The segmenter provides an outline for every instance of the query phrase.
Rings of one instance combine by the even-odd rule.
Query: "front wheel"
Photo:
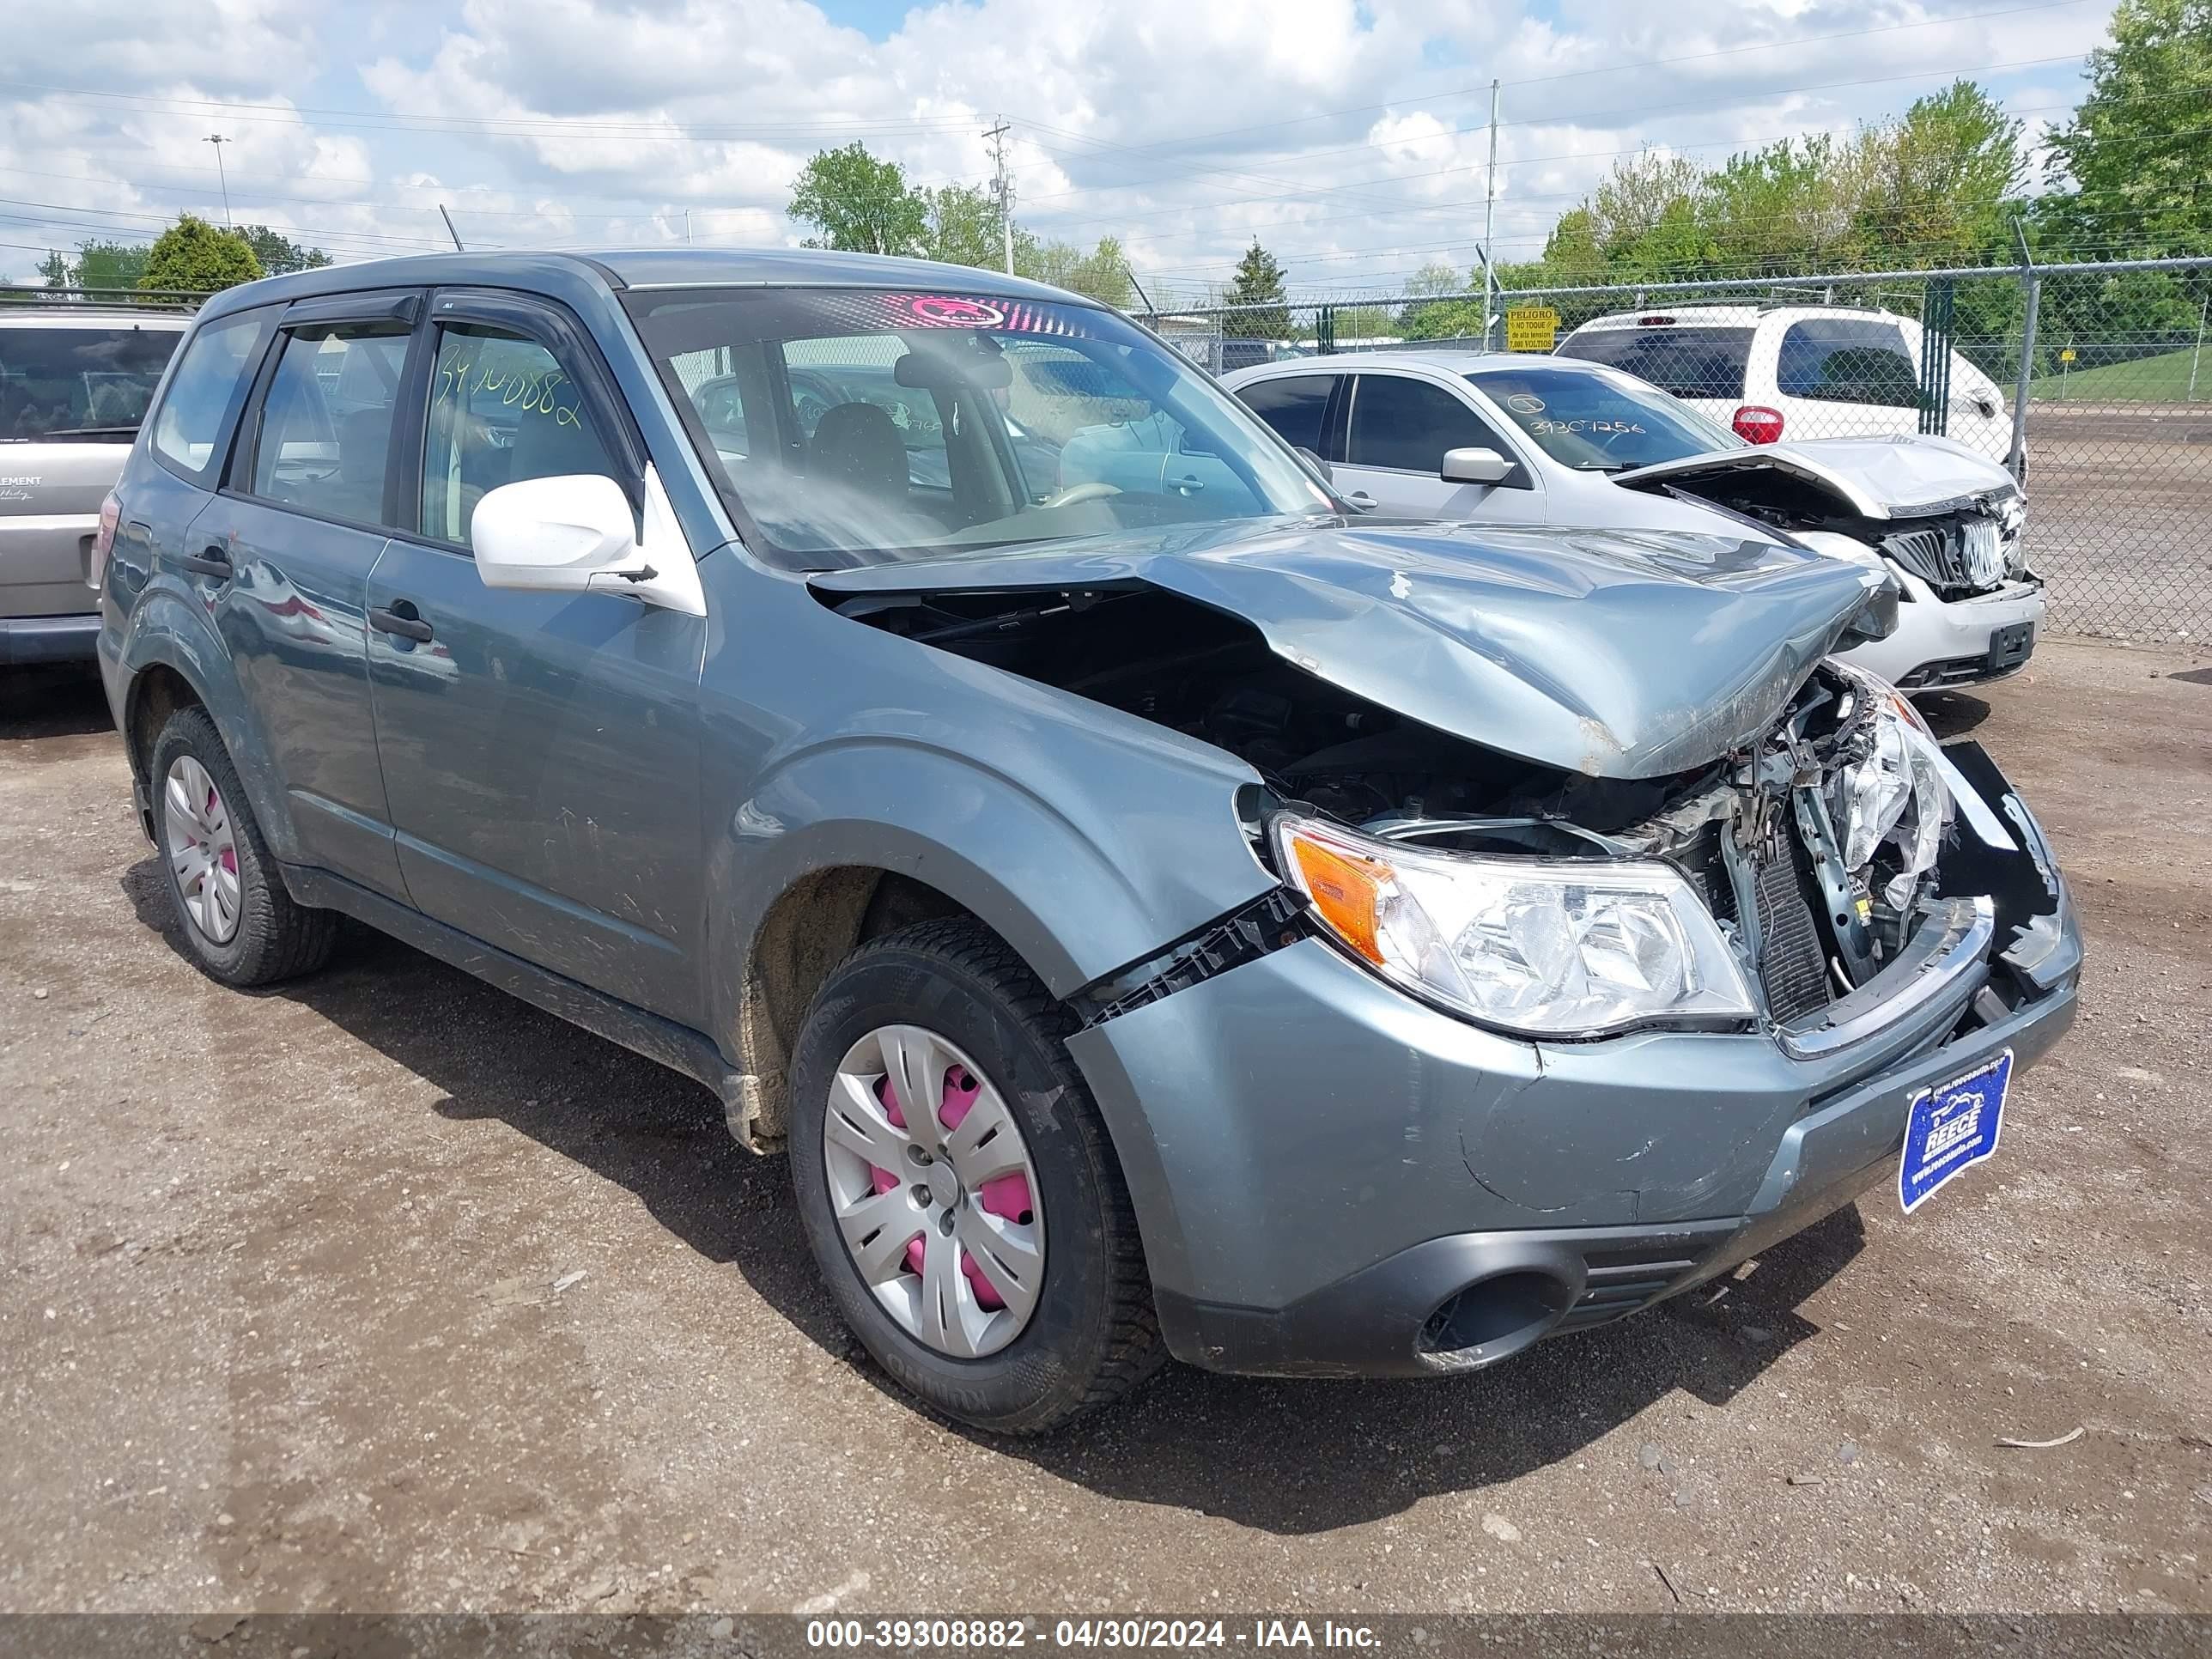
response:
[[[798,1206],[813,1253],[844,1317],[883,1368],[933,1407],[982,1428],[1012,1433],[1038,1433],[1117,1398],[1151,1374],[1164,1358],[1130,1200],[1101,1117],[1062,1043],[1073,1024],[1019,957],[976,922],[941,919],[905,929],[866,945],[830,974],[807,1013],[793,1055],[790,1148]]]

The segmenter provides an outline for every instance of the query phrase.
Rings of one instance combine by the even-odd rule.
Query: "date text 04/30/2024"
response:
[[[1185,1650],[1238,1647],[1259,1650],[1334,1649],[1366,1650],[1380,1646],[1381,1635],[1367,1626],[1274,1618],[1232,1622],[1217,1619],[1085,1618],[1053,1620],[933,1619],[827,1619],[809,1620],[805,1634],[808,1647],[830,1650],[1007,1650],[1022,1648]]]

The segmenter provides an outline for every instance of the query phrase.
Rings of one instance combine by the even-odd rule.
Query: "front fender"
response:
[[[227,647],[201,601],[167,579],[156,577],[137,598],[124,621],[115,655],[109,700],[127,741],[153,735],[131,731],[139,683],[148,669],[164,665],[182,678],[205,707],[243,783],[256,823],[279,861],[299,861],[299,841],[284,788],[275,768],[263,725],[240,688]],[[132,763],[135,772],[140,759],[134,744]]]
[[[831,739],[794,757],[765,778],[723,827],[721,862],[731,883],[732,938],[744,947],[716,957],[716,1006],[734,1006],[735,978],[770,907],[792,886],[817,872],[842,866],[873,867],[909,877],[946,895],[998,932],[1059,997],[1134,961],[1275,884],[1249,852],[1236,820],[1234,781],[1223,776],[1157,782],[1150,792],[1139,775],[1124,777],[1126,813],[1117,816],[1081,791],[1018,781],[982,757],[959,754],[911,737],[884,733]],[[1176,842],[1213,842],[1218,856],[1177,855]],[[1167,797],[1186,795],[1179,811]]]

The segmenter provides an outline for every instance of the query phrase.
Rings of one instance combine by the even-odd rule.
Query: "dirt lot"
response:
[[[2030,408],[2028,547],[2032,562],[2050,581],[2052,625],[2070,632],[2199,645],[2212,637],[2212,407],[2037,404]]]
[[[0,681],[0,1610],[690,1608],[1142,1612],[1711,1608],[2212,1608],[2212,1297],[2207,1291],[2212,1066],[2212,673],[2204,657],[2050,644],[2023,679],[1942,708],[2025,783],[2067,860],[2092,942],[2084,1022],[2015,1094],[2001,1153],[1908,1220],[1881,1193],[1758,1261],[1729,1287],[1448,1383],[1287,1383],[1169,1372],[1134,1404],[1042,1443],[999,1443],[943,1427],[889,1392],[834,1322],[795,1226],[784,1165],[733,1150],[703,1090],[393,945],[357,935],[328,972],[278,994],[242,997],[204,981],[173,948],[156,868],[129,817],[125,763],[91,686]]]

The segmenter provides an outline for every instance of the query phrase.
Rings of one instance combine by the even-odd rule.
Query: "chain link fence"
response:
[[[2212,629],[2212,258],[2106,264],[1847,274],[1754,281],[1584,287],[1436,296],[1394,295],[1295,306],[1163,311],[1145,319],[1167,340],[1216,374],[1278,358],[1359,350],[1450,348],[1552,350],[1613,364],[1660,386],[1751,441],[1923,434],[1949,438],[2014,470],[2027,487],[2028,560],[2047,580],[2051,631],[2142,640],[2203,641]]]

